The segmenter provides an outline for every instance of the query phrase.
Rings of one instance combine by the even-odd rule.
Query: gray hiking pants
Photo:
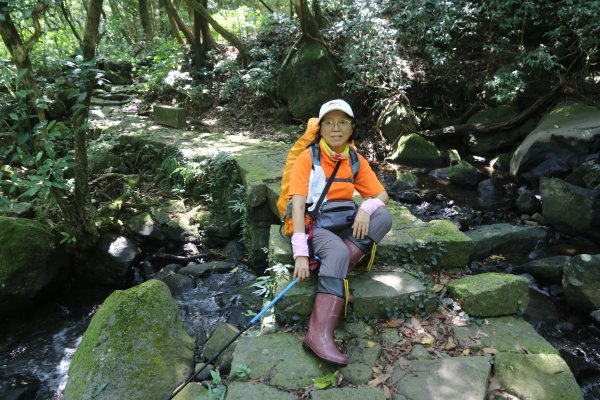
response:
[[[319,271],[319,276],[325,276],[341,278],[345,278],[348,272],[349,256],[349,251],[343,239],[352,234],[351,228],[341,232],[335,233],[326,229],[314,227],[313,230],[313,245],[315,253],[320,259],[321,263]],[[391,228],[392,222],[392,218],[390,212],[382,206],[371,215],[369,226],[368,237],[376,243],[382,240],[383,238]]]

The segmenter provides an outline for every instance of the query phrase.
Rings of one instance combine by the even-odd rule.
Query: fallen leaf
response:
[[[367,348],[371,348],[377,346],[378,344],[377,342],[371,341],[367,341],[366,346]]]
[[[488,259],[493,260],[506,260],[506,257],[501,255],[492,255],[488,257],[490,258]]]
[[[384,385],[383,387],[384,395],[387,400],[392,399],[392,393],[389,387]]]
[[[450,351],[448,350],[452,350],[456,348],[458,346],[454,343],[448,342],[450,343],[447,343],[445,347],[444,348],[444,349]]]
[[[468,356],[470,353],[470,349],[464,349],[462,353],[464,357],[465,356]]]
[[[403,321],[398,319],[394,319],[394,320],[387,321],[386,324],[388,327],[395,328],[399,327],[402,323]]]
[[[457,316],[452,319],[452,323],[453,325],[461,327],[468,326],[468,320],[465,319]]]
[[[483,354],[489,354],[494,355],[499,353],[499,351],[497,349],[489,347],[487,347],[483,348]]]
[[[324,389],[328,387],[337,383],[337,377],[335,374],[331,373],[321,377],[315,378],[314,377],[313,381],[315,388],[320,389]]]
[[[432,289],[433,291],[437,293],[443,290],[444,289],[444,285],[440,284],[435,284]]]
[[[384,382],[389,378],[392,376],[389,374],[383,374],[381,375],[380,375],[368,382],[368,386],[371,387],[376,387],[380,385]]]
[[[432,345],[435,343],[435,339],[434,338],[430,336],[425,336],[427,337],[422,337],[419,341],[420,344],[427,345]]]

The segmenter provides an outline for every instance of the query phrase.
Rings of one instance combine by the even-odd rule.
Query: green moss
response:
[[[32,220],[4,217],[0,217],[0,285],[3,285],[10,277],[12,273],[18,269],[44,264],[54,249],[53,242],[53,237],[50,231],[38,222]]]
[[[519,398],[527,399],[562,400],[564,399],[575,400],[583,399],[583,395],[574,377],[565,361],[557,354],[527,354],[501,353],[495,356],[495,374],[500,379],[502,388]]]
[[[389,158],[390,161],[396,161],[401,163],[422,164],[431,165],[440,164],[443,159],[443,154],[436,148],[434,144],[430,142],[421,136],[415,133],[403,136],[399,140],[396,150]]]
[[[69,379],[65,392],[64,400],[75,399],[93,398],[96,392],[101,392],[100,398],[124,398],[131,399],[166,398],[179,383],[188,376],[191,371],[194,343],[185,330],[179,317],[177,308],[166,285],[160,281],[151,280],[143,284],[125,291],[115,291],[106,300],[94,316],[74,356],[69,369]]]

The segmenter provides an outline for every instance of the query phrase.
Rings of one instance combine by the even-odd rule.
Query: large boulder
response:
[[[33,304],[36,297],[52,284],[58,282],[67,276],[71,265],[69,259],[58,246],[52,233],[44,226],[38,222],[29,219],[5,217],[0,217],[0,315],[14,314]]]
[[[495,131],[483,133],[475,133],[468,136],[468,144],[469,152],[473,154],[479,154],[494,155],[513,146],[523,137],[533,129],[532,123],[526,123],[525,125],[506,131]],[[467,120],[467,124],[482,124],[486,125],[490,124],[506,122],[518,115],[519,112],[517,108],[508,106],[500,106],[486,109],[475,114]]]
[[[450,167],[448,173],[450,181],[455,184],[463,186],[471,187],[475,187],[483,180],[488,176],[486,174],[466,161],[462,160],[456,164]]]
[[[166,285],[158,280],[151,280],[125,291],[115,291],[105,301],[93,317],[73,357],[69,370],[69,375],[64,394],[64,400],[96,399],[126,399],[130,400],[163,399],[168,398],[175,388],[187,378],[193,370],[194,341],[187,333],[179,316],[177,308]]]
[[[515,250],[530,250],[539,243],[545,241],[547,234],[547,229],[543,227],[513,225],[505,223],[500,224],[482,225],[464,233],[472,240],[473,246],[472,259],[484,258],[490,255],[494,252],[501,252],[508,249]]]
[[[600,255],[582,254],[571,258],[570,263],[564,268],[563,283],[566,301],[578,310],[584,310],[591,311],[600,308]]]
[[[288,105],[290,113],[293,117],[304,120],[317,115],[320,105],[331,99],[340,98],[342,94],[340,85],[344,80],[335,66],[339,64],[321,44],[303,42],[295,53],[281,71],[279,79],[279,93]]]
[[[542,199],[542,214],[546,223],[566,232],[587,235],[596,238],[600,238],[600,233],[597,228],[600,224],[600,190],[592,190],[573,185],[557,178],[551,178],[541,177],[539,188]]]
[[[137,244],[127,237],[114,234],[106,234],[99,239],[98,243],[87,264],[76,272],[86,281],[103,285],[121,288],[126,287],[134,260],[142,253]]]
[[[574,170],[578,165],[592,157],[596,157],[600,147],[600,109],[580,103],[571,103],[558,106],[543,118],[534,130],[527,136],[514,153],[511,162],[510,172],[512,176],[520,175],[535,183],[542,176],[564,176]]]
[[[397,102],[393,102],[388,105],[381,114],[377,122],[377,124],[383,136],[388,143],[393,143],[401,136],[405,134],[409,134],[417,131],[418,120],[413,110],[408,105]]]
[[[445,158],[444,154],[438,150],[434,144],[423,137],[415,133],[403,136],[401,136],[394,151],[387,159],[392,162],[396,162],[404,164],[432,166],[438,166],[442,164]]]

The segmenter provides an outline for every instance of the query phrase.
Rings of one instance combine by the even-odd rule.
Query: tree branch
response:
[[[482,134],[490,133],[501,130],[507,130],[519,125],[526,121],[529,117],[548,105],[562,89],[564,85],[558,85],[544,96],[540,98],[529,107],[513,118],[507,121],[498,123],[486,124],[476,123],[478,124],[470,124],[454,125],[434,130],[425,130],[418,133],[426,138],[434,140],[446,138],[453,138],[462,137],[473,133]]]

